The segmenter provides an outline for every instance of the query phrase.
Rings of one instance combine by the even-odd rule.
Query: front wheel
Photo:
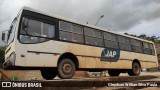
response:
[[[59,62],[58,67],[58,76],[62,79],[69,79],[73,77],[75,73],[76,69],[75,65],[71,59],[70,59],[67,58],[63,59]]]
[[[135,62],[132,64],[132,69],[127,71],[130,76],[139,76],[141,71],[141,67],[139,63]]]
[[[47,80],[51,80],[55,78],[57,74],[57,69],[42,69],[41,71],[40,69],[42,77]]]

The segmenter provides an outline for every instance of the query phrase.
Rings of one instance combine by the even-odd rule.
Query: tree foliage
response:
[[[136,35],[125,33],[127,35],[140,38],[151,41],[155,43],[160,44],[160,37],[152,36],[147,36],[146,34],[142,34],[138,36],[139,35]]]
[[[0,67],[1,67],[3,62],[4,62],[5,51],[5,47],[0,46]]]

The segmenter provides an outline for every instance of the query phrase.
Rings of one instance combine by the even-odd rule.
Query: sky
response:
[[[122,33],[126,33],[139,35],[142,34],[146,34],[149,36],[155,35],[154,36],[160,37],[160,0],[0,0],[0,32],[2,31],[4,30],[8,30],[10,25],[12,21],[19,11],[23,6],[28,6],[41,11],[46,12],[47,12],[69,18],[79,22],[85,23],[87,22],[92,25],[95,25],[98,19],[101,15],[104,15],[104,17],[100,19],[97,25],[99,27],[105,28],[111,30]],[[0,39],[0,45],[4,45],[4,44]],[[0,38],[1,36],[1,32],[0,34]]]

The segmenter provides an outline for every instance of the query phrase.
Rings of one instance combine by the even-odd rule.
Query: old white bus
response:
[[[20,11],[15,19],[14,19],[8,32],[8,34],[2,33],[2,41],[7,40],[7,47],[5,53],[5,61],[2,66],[6,69],[31,70],[40,70],[43,78],[48,79],[52,79],[57,75],[63,79],[68,79],[74,77],[75,71],[82,70],[95,72],[93,71],[99,71],[108,70],[108,74],[111,76],[119,76],[120,73],[127,73],[131,76],[136,76],[140,75],[141,69],[146,68],[158,67],[158,63],[155,48],[154,43],[152,42],[137,38],[121,34],[119,34],[109,30],[86,24],[79,23],[69,19],[47,13],[44,13],[28,7],[23,7]]]

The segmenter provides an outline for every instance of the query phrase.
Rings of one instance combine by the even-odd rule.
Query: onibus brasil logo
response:
[[[118,60],[120,56],[120,50],[108,48],[105,48],[101,53],[101,61],[105,61],[114,62],[118,61]]]

